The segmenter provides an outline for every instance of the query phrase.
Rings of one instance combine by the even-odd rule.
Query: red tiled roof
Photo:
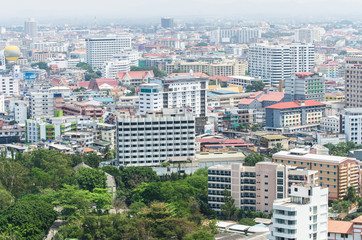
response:
[[[226,82],[231,79],[230,77],[218,75],[214,75],[216,76],[209,77],[209,80],[215,80],[213,81],[218,80],[222,80],[220,81]]]
[[[352,222],[343,221],[329,220],[328,223],[328,232],[331,233],[352,234],[353,224]]]
[[[241,139],[228,139],[230,140],[226,140],[221,143],[225,144],[245,144],[245,141]]]
[[[351,221],[353,223],[362,223],[362,216],[360,216],[356,218]]]
[[[208,110],[213,111],[214,109],[215,108],[207,107]]]
[[[80,89],[80,87],[88,88],[89,84],[89,81],[86,81],[82,82],[78,82],[77,85]]]
[[[154,77],[154,75],[153,71],[131,71],[127,72],[119,72],[117,73],[118,79],[122,79],[127,75],[132,79],[144,79],[147,75],[151,75],[149,76]]]
[[[98,86],[98,87],[104,84],[107,84],[113,87],[118,86],[118,81],[116,80],[105,78],[99,78],[95,80]]]
[[[312,72],[298,72],[294,74],[299,78],[303,78],[314,75],[314,73]]]
[[[284,93],[282,92],[270,92],[269,94],[265,94],[258,99],[259,102],[268,101],[273,101],[277,102],[281,101],[284,97]]]
[[[257,92],[253,92],[250,96],[250,98],[255,98],[262,93],[263,93],[263,91],[259,91]]]
[[[247,98],[243,98],[245,99],[241,99],[238,104],[246,105],[250,104],[256,100],[253,98],[249,99]]]
[[[205,143],[222,143],[223,140],[221,140],[217,138],[203,138],[199,139],[195,139],[196,142]]]
[[[282,109],[297,108],[302,107],[319,106],[325,106],[325,104],[312,100],[305,100],[304,103],[306,104],[302,105],[300,101],[288,102],[286,102],[274,104],[270,106],[269,106],[265,108],[274,109]]]

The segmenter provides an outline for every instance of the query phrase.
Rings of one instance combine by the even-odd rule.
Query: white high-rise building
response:
[[[281,45],[275,45],[257,44],[249,48],[249,72],[251,77],[261,77],[270,80],[273,86],[278,85],[281,80],[285,80],[290,78],[292,73],[299,72],[310,72],[313,70],[314,60],[314,46],[312,45],[301,44]]]
[[[130,71],[130,61],[126,59],[125,60],[119,59],[113,59],[108,61],[107,61],[103,64],[102,73],[102,77],[105,78],[116,79],[118,71],[119,72],[126,72]]]
[[[0,70],[5,70],[6,68],[6,64],[5,60],[4,51],[0,51]]]
[[[92,38],[86,39],[86,59],[87,63],[93,67],[99,68],[103,66],[104,62],[109,60],[115,55],[121,53],[123,49],[131,48],[131,38],[129,34],[120,35],[115,37],[97,38]]]
[[[217,44],[221,43],[225,43],[229,44],[232,43],[249,43],[256,42],[261,36],[260,30],[249,28],[244,27],[242,28],[220,29],[215,30],[211,32],[211,42]]]
[[[24,26],[24,33],[30,37],[32,38],[36,38],[38,33],[37,24],[36,20],[33,18],[29,18],[29,20],[25,21]]]
[[[54,94],[44,91],[46,92],[30,92],[29,104],[30,116],[32,118],[40,118],[46,116],[53,116],[54,114]]]
[[[195,156],[195,118],[184,110],[178,109],[172,109],[178,113],[169,115],[161,114],[161,116],[155,114],[141,117],[117,118],[117,126],[116,135],[117,143],[116,154],[119,165],[136,166],[155,166],[169,159],[181,159],[185,161]]]
[[[346,108],[343,113],[342,116],[342,129],[346,135],[347,137],[347,141],[351,141],[355,143],[357,145],[361,145],[362,143],[362,108]]]
[[[273,213],[272,224],[270,228],[270,235],[266,236],[270,240],[280,240],[284,239],[293,240],[297,240],[301,239],[306,240],[328,240],[328,188],[323,188],[311,185],[303,184],[299,184],[291,187],[291,192],[290,197],[285,199],[275,200],[273,206]]]
[[[152,83],[148,84],[144,84],[140,85],[139,100],[140,104],[139,105],[139,110],[141,115],[145,115],[148,112],[161,111],[163,107],[163,99],[162,86],[158,84]]]
[[[19,95],[20,93],[19,83],[19,79],[14,79],[13,77],[7,76],[1,76],[0,74],[0,93],[2,93],[7,96],[15,95]]]

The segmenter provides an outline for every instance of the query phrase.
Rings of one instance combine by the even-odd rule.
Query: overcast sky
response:
[[[25,19],[30,17],[34,17],[39,19],[52,18],[84,17],[111,18],[137,18],[163,16],[173,16],[177,17],[190,16],[223,16],[236,15],[241,17],[246,16],[279,16],[277,15],[292,16],[297,15],[316,16],[320,15],[329,16],[357,16],[361,15],[362,5],[362,0],[96,0],[62,0],[58,1],[46,0],[0,0],[1,8],[0,19],[9,21],[11,19]]]

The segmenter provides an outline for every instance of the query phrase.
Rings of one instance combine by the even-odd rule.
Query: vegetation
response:
[[[224,191],[224,204],[221,208],[221,212],[226,219],[231,219],[234,215],[236,211],[236,206],[235,208],[234,201],[235,201],[232,197],[230,191],[229,192],[226,188]]]
[[[329,149],[329,154],[337,156],[349,156],[349,153],[351,150],[358,149],[360,148],[354,144],[356,143],[349,141],[345,143],[343,142],[341,142],[336,145],[330,143],[323,145]]]
[[[91,81],[89,80],[99,78],[101,77],[101,73],[100,71],[94,72],[93,68],[88,64],[83,62],[80,62],[75,66],[80,68],[86,70],[86,74],[84,75],[85,81]]]
[[[260,162],[264,161],[264,157],[261,155],[257,153],[252,153],[248,155],[247,155],[244,161],[245,161],[245,164],[249,166],[256,166],[254,165],[258,162]]]
[[[158,68],[154,66],[152,67],[143,67],[131,66],[131,71],[153,71],[155,77],[163,77],[167,75],[164,71],[162,71]]]
[[[265,87],[265,83],[261,81],[253,81],[252,84],[246,86],[246,92],[250,92],[263,91],[263,90]]]
[[[36,67],[40,69],[42,69],[48,71],[50,70],[50,67],[48,67],[47,63],[43,62],[36,62],[38,63],[33,63],[32,62],[31,67],[35,68],[33,67]]]

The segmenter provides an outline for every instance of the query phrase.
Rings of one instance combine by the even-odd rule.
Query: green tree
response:
[[[256,166],[254,165],[258,162],[260,162],[264,161],[264,157],[261,155],[257,153],[252,153],[248,155],[247,155],[244,161],[245,161],[245,163],[249,166]]]
[[[87,190],[92,192],[94,188],[105,188],[107,187],[106,182],[107,178],[104,172],[96,169],[87,168],[79,167],[77,175],[76,173],[76,177],[79,187],[82,189]]]
[[[7,161],[9,162],[0,162],[0,181],[5,188],[13,195],[15,196],[19,196],[24,193],[27,184],[28,174],[29,171],[23,166],[20,163],[12,161]]]
[[[14,200],[14,198],[11,193],[4,189],[1,189],[0,187],[0,211],[3,210],[5,210],[8,206],[12,205],[11,204]]]
[[[184,240],[214,240],[215,238],[213,234],[207,231],[202,230],[198,230],[200,231],[197,231],[193,233],[189,234],[185,236]]]
[[[251,218],[242,218],[238,223],[242,225],[251,226],[252,226],[256,225],[256,222]]]
[[[231,195],[231,192],[226,189],[224,189],[224,205],[222,205],[221,210],[221,212],[226,219],[231,219],[235,212],[236,212],[236,208],[234,204],[234,200]]]
[[[265,83],[262,81],[253,81],[251,85],[247,85],[246,88],[246,92],[251,92],[262,91],[265,87]]]
[[[253,126],[252,124],[251,130],[255,132],[256,131],[260,129],[260,126],[258,124],[254,124]]]
[[[83,156],[84,163],[93,168],[98,168],[100,163],[102,160],[102,158],[95,153],[93,152],[88,154],[87,154]]]
[[[357,198],[357,194],[355,189],[354,186],[348,186],[347,188],[347,192],[345,198],[344,196],[344,200],[350,201],[352,203],[356,202]]]
[[[50,70],[50,67],[48,67],[47,63],[43,62],[36,62],[38,63],[33,63],[32,62],[31,67],[39,67],[37,68],[42,69],[48,71]]]

